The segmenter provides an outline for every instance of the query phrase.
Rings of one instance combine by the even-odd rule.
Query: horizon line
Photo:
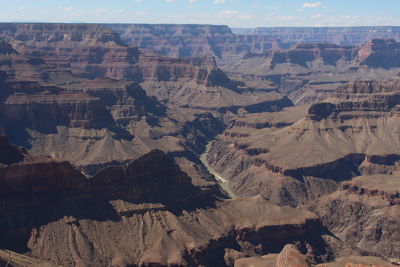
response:
[[[269,28],[364,28],[373,27],[377,28],[394,27],[400,27],[400,25],[360,25],[354,26],[356,25],[340,26],[265,26],[243,27],[234,27],[224,24],[199,23],[151,23],[129,22],[86,22],[82,21],[70,22],[63,22],[41,21],[0,21],[0,24],[85,24],[104,25],[108,25],[112,24],[119,25],[168,25],[172,26],[175,25],[179,26],[183,25],[192,26],[210,26],[227,27],[231,29],[246,29]]]

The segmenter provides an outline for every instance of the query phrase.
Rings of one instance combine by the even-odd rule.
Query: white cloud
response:
[[[97,15],[103,15],[107,13],[109,11],[105,8],[98,8],[94,10],[94,13]]]
[[[297,20],[300,18],[293,16],[281,16],[271,15],[267,15],[266,19],[269,21],[292,21]]]
[[[147,12],[141,11],[136,12],[134,13],[134,17],[137,18],[146,17],[148,15]]]
[[[165,2],[170,3],[172,3],[176,1],[177,0],[165,0]]]
[[[240,19],[247,20],[251,19],[252,17],[252,15],[247,13],[245,13],[241,15],[240,18]]]
[[[221,4],[226,2],[226,0],[214,0],[213,3],[216,4]]]
[[[322,14],[315,14],[309,17],[313,19],[318,19],[322,18]]]
[[[73,10],[75,8],[71,7],[66,7],[68,8],[64,8],[63,11],[68,12]]]
[[[302,7],[305,8],[314,8],[319,7],[323,4],[320,2],[307,2],[303,4]]]
[[[188,0],[189,3],[193,3],[197,2],[197,0]]]
[[[218,15],[219,18],[229,18],[234,16],[238,14],[239,14],[239,12],[235,10],[224,10],[218,13]]]

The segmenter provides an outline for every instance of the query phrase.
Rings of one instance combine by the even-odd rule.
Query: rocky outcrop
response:
[[[281,91],[287,95],[296,103],[314,103],[327,98],[334,92],[337,87],[356,79],[366,79],[372,77],[376,80],[382,80],[396,78],[399,71],[398,60],[398,44],[395,40],[375,39],[362,46],[349,46],[330,44],[296,44],[288,49],[275,49],[265,53],[251,53],[244,56],[235,63],[228,66],[224,66],[224,70],[229,74],[238,72],[250,75],[256,75],[258,80],[268,79],[276,85]]]
[[[89,179],[76,170],[69,164],[48,159],[44,161],[36,158],[13,165],[1,167],[0,183],[2,184],[0,203],[0,208],[3,215],[0,220],[2,224],[0,246],[24,254],[29,252],[29,256],[63,266],[104,266],[126,264],[141,266],[159,265],[166,266],[227,266],[224,255],[225,249],[229,248],[249,256],[261,253],[274,253],[281,250],[285,244],[294,242],[315,247],[314,254],[319,260],[330,259],[329,245],[322,239],[324,231],[316,217],[311,213],[304,210],[275,206],[262,197],[233,200],[225,200],[209,191],[205,191],[193,185],[190,178],[161,151],[154,151],[124,165],[105,168]],[[258,217],[252,217],[256,210]]]
[[[42,59],[36,56],[27,56],[20,54],[15,50],[13,48],[10,43],[0,40],[0,82],[2,82],[11,79],[15,79],[29,81],[39,81],[44,80],[45,76],[42,69],[47,69]]]
[[[309,267],[307,266],[326,267],[392,267],[399,265],[393,265],[389,262],[377,257],[369,256],[360,256],[344,257],[338,258],[335,262],[320,264],[315,265],[310,262],[306,255],[302,254],[297,248],[292,245],[286,245],[280,254],[273,254],[265,255],[261,257],[257,257],[241,258],[235,261],[235,267],[246,267],[250,266],[257,267],[293,267],[302,266]]]
[[[54,131],[56,126],[63,125],[74,128],[76,127],[87,128],[104,128],[108,127],[113,128],[112,119],[104,104],[99,99],[83,93],[72,93],[62,92],[55,94],[45,92],[41,94],[15,94],[8,97],[5,102],[2,108],[2,115],[5,124],[16,124],[20,127],[38,130],[42,132]]]
[[[181,58],[163,57],[156,54],[142,54],[139,59],[139,63],[142,75],[142,79],[146,81],[169,82],[194,82],[198,84],[202,84],[209,87],[219,86],[230,87],[234,87],[235,85],[217,66],[214,57],[208,55],[195,57]]]
[[[121,41],[118,34],[107,28],[107,25],[71,24],[0,24],[0,35],[11,43],[17,52],[27,57],[39,57],[45,63],[54,69],[40,73],[45,82],[51,82],[61,86],[70,85],[72,80],[78,83],[84,78],[102,78],[106,77],[119,80],[127,80],[139,82],[149,95],[154,96],[161,100],[177,106],[213,110],[220,108],[235,111],[244,107],[251,112],[262,110],[262,106],[268,106],[278,98],[282,102],[291,102],[276,93],[268,90],[260,90],[246,86],[242,83],[232,80],[217,66],[214,54],[183,58],[162,56],[151,52],[139,52],[138,47],[130,47]],[[42,71],[46,66],[40,66]]]
[[[356,177],[353,181],[343,183],[338,191],[326,196],[314,203],[310,204],[310,208],[318,213],[321,217],[325,226],[344,242],[355,245],[359,248],[376,254],[384,256],[394,262],[398,260],[399,253],[397,248],[400,241],[399,236],[395,234],[398,226],[397,222],[399,215],[399,178],[397,174],[392,175],[380,175]]]
[[[395,81],[378,82],[358,81],[339,88],[330,101],[311,105],[303,119],[287,119],[296,117],[294,108],[289,108],[279,114],[280,119],[264,124],[250,116],[239,120],[247,123],[239,123],[237,119],[228,124],[230,126],[211,147],[208,157],[210,165],[226,179],[230,180],[233,191],[240,196],[247,196],[261,193],[278,203],[293,205],[303,203],[336,190],[336,183],[361,175],[384,174],[391,174],[398,171],[398,146],[397,137],[399,83]]]
[[[235,37],[227,26],[205,25],[165,25],[135,24],[117,24],[115,25],[105,25],[105,27],[109,28],[118,33],[125,42],[137,46],[141,49],[155,51],[161,54],[170,56],[185,57],[210,53],[217,55],[221,53],[219,45],[215,39],[221,39],[226,38],[231,39]]]
[[[358,59],[361,65],[365,65],[369,67],[376,68],[396,68],[400,67],[400,43],[393,39],[374,39],[363,46],[362,46],[358,53]]]
[[[159,55],[150,53],[139,53],[138,47],[129,47],[121,41],[118,34],[108,29],[105,25],[84,24],[0,24],[0,35],[10,42],[18,52],[26,56],[33,56],[40,57],[48,64],[63,69],[68,69],[79,76],[98,77],[106,77],[133,80],[140,82],[145,80],[150,81],[175,81],[182,80],[203,83],[208,86],[217,86],[219,82],[223,84],[230,82],[223,72],[218,69],[213,57],[196,57],[185,59],[163,57]]]
[[[162,55],[181,57],[188,57],[206,54],[210,54],[218,59],[219,64],[226,65],[231,63],[240,58],[241,55],[252,52],[255,53],[261,53],[280,46],[280,42],[276,39],[261,35],[258,36],[236,35],[232,33],[231,29],[226,26],[210,25],[161,25],[135,24],[127,25],[120,24],[116,25],[106,25],[104,26],[120,34],[123,41],[132,45],[138,46],[141,50],[150,50]]]
[[[301,254],[294,246],[289,246],[289,245],[284,247],[284,248],[278,256],[276,266],[279,267],[289,266],[298,267],[308,267],[310,264],[307,262],[306,257]]]
[[[4,23],[0,25],[0,34],[6,41],[10,42],[19,53],[29,56],[36,56],[40,57],[48,64],[63,69],[67,69],[77,74],[92,77],[104,77],[123,78],[130,77],[133,79],[139,77],[136,64],[137,63],[139,52],[137,48],[126,46],[120,39],[119,35],[111,31],[106,29],[100,25],[90,24],[9,24]]]
[[[291,245],[286,245],[283,249],[279,254],[275,254],[266,255],[262,257],[242,258],[235,261],[235,267],[244,267],[248,266],[261,267],[307,267],[311,266],[311,262],[307,258],[307,257],[300,252],[295,246]]]
[[[277,64],[290,62],[289,63],[295,64],[306,67],[308,63],[312,62],[316,60],[320,60],[324,63],[330,65],[336,65],[339,60],[351,61],[354,57],[356,52],[355,48],[351,46],[341,46],[330,44],[299,44],[294,46],[288,50],[275,50],[270,52],[271,62],[271,66],[272,68]]]

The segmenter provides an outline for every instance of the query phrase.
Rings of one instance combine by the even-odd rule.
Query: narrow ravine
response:
[[[229,183],[229,181],[220,176],[220,174],[215,171],[209,164],[207,159],[207,155],[213,142],[214,141],[212,141],[207,144],[205,152],[201,155],[200,159],[203,164],[212,175],[214,175],[219,184],[223,190],[227,193],[228,193],[229,197],[233,199],[237,198],[237,197],[233,191],[231,189]]]

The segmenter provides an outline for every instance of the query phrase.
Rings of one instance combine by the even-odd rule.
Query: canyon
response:
[[[9,266],[280,266],[399,266],[400,177],[399,172],[400,31],[398,27],[292,28],[231,29],[226,26],[200,25],[0,23],[0,210],[1,214],[0,265]]]

